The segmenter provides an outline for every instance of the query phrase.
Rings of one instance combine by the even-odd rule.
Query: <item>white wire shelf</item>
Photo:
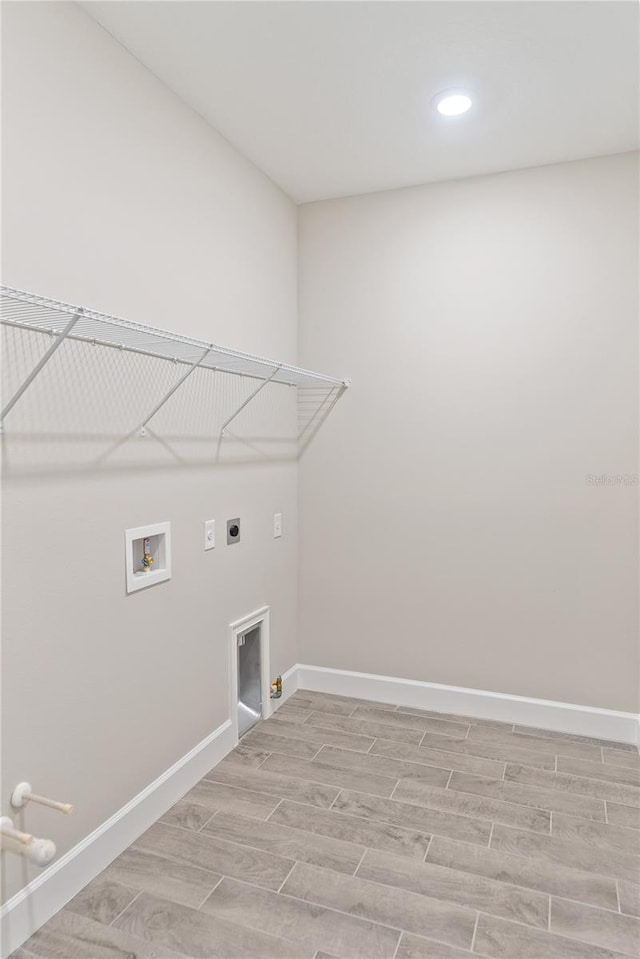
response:
[[[350,381],[310,371],[256,355],[229,349],[214,344],[146,326],[92,310],[71,305],[8,287],[0,286],[0,317],[3,324],[60,335],[73,317],[78,318],[67,336],[71,339],[122,349],[189,365],[196,363],[201,367],[264,380],[272,376],[272,382],[295,386],[322,385],[347,387]]]
[[[4,425],[5,418],[60,346],[67,340],[83,342],[165,360],[185,366],[184,372],[170,390],[139,424],[141,430],[191,374],[195,369],[207,369],[254,379],[260,382],[252,393],[223,425],[222,432],[268,383],[298,387],[323,387],[341,392],[349,386],[349,380],[329,376],[259,356],[226,348],[171,332],[146,326],[83,307],[76,306],[5,286],[0,286],[0,321],[4,326],[51,335],[51,344],[40,360],[5,404],[0,415],[0,425]]]

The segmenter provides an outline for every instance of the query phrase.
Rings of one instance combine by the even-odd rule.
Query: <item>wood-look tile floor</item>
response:
[[[640,759],[637,747],[587,738],[298,690],[271,718],[253,728],[240,745],[17,952],[14,959],[397,959],[462,959],[471,955],[501,959],[615,959],[640,956]]]

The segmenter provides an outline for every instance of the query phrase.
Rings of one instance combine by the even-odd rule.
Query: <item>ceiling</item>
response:
[[[638,22],[640,8],[634,0],[494,2],[458,0],[431,2],[324,0],[320,2],[229,2],[154,0],[117,2],[93,0],[81,6],[159,78],[299,203],[638,149]],[[434,93],[454,86],[470,89],[475,102],[469,114],[455,118],[440,117],[430,104]]]

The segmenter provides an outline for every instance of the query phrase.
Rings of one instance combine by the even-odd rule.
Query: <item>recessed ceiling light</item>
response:
[[[433,102],[438,112],[445,116],[457,116],[466,113],[472,105],[472,100],[468,93],[460,90],[448,90],[439,93],[433,98]]]

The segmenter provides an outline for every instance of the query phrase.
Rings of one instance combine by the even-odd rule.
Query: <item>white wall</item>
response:
[[[638,177],[636,157],[625,155],[307,205],[300,210],[301,363],[344,370],[354,382],[332,414],[332,428],[321,432],[302,460],[300,482],[300,662],[631,711],[638,710],[638,577],[637,486],[588,486],[585,474],[637,474]]]
[[[125,358],[86,353],[71,351],[7,418],[4,441],[3,562],[3,687],[2,814],[8,814],[12,786],[27,778],[39,792],[72,801],[77,809],[69,819],[30,807],[28,828],[56,839],[60,854],[96,827],[227,718],[227,624],[266,603],[272,605],[272,672],[284,671],[296,661],[296,463],[263,450],[241,466],[231,454],[216,466],[215,423],[182,463],[163,445],[128,442],[111,454],[109,448],[124,437],[121,424],[135,425],[121,399],[133,370]],[[296,209],[290,201],[72,3],[3,3],[3,283],[290,362],[296,360]],[[172,522],[174,573],[170,582],[127,596],[124,589],[124,529],[165,519]],[[198,410],[221,394],[207,393],[203,381],[174,403],[187,424],[208,419]],[[244,423],[251,430],[264,419],[281,431],[290,424],[290,411],[267,399]],[[38,438],[38,426],[49,414],[78,427],[69,443]],[[144,365],[135,368],[152,406],[159,397],[160,372]],[[229,549],[222,545],[225,519],[242,516],[242,543]],[[219,548],[204,553],[202,521],[218,520]],[[9,856],[6,894],[11,895],[28,877]],[[272,539],[273,510],[284,512],[284,539]],[[41,346],[24,340],[36,359]]]

